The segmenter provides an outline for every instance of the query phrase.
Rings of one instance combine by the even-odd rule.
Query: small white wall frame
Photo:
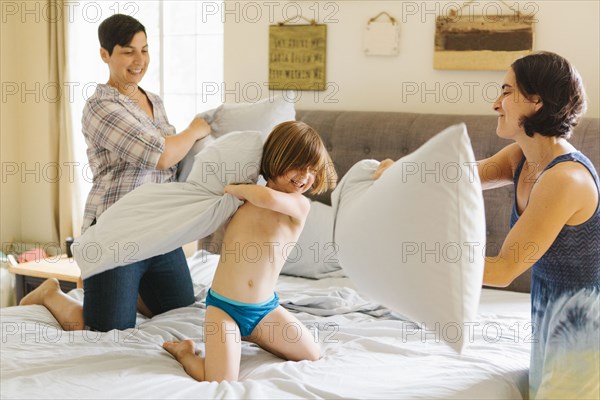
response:
[[[399,54],[399,40],[400,34],[398,21],[386,13],[390,19],[389,21],[374,21],[379,15],[368,22],[364,29],[363,36],[363,49],[365,54],[371,56],[395,56]]]

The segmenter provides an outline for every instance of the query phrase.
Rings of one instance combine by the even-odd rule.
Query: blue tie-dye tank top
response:
[[[532,268],[531,297],[533,336],[529,378],[530,398],[600,398],[600,210],[600,204],[592,217],[585,222],[575,226],[565,225],[551,246]],[[600,188],[599,178],[591,161],[580,152],[574,152],[556,157],[544,171],[561,162],[572,161],[581,163],[588,169],[595,181],[597,189]],[[525,162],[524,157],[514,174],[515,200],[511,217],[511,228],[519,218],[516,202],[516,189],[520,173]]]

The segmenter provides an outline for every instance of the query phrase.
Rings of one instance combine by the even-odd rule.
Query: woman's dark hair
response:
[[[542,107],[536,113],[529,117],[524,117],[521,122],[526,133],[530,138],[535,133],[545,136],[554,136],[568,139],[587,108],[585,90],[580,76],[576,69],[564,58],[551,52],[538,52],[518,59],[511,66],[515,74],[517,86],[522,94],[529,98],[535,95],[539,96],[542,102]]]
[[[111,56],[115,45],[126,46],[131,42],[135,34],[142,32],[146,33],[145,27],[136,19],[130,16],[122,14],[116,14],[102,21],[98,29],[98,36],[101,47],[108,51]]]

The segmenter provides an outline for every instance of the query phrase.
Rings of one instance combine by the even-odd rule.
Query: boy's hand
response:
[[[241,183],[232,183],[234,184],[229,184],[224,187],[224,193],[233,195],[235,197],[243,201],[248,200],[248,197],[252,192],[257,185],[253,184]]]
[[[236,191],[236,186],[240,184],[229,184],[224,187],[224,193],[233,195],[236,198],[244,200],[241,196],[239,192],[240,191]]]
[[[380,178],[384,171],[390,167],[394,164],[394,161],[390,159],[386,159],[382,161],[381,161],[376,171],[373,174],[371,179],[376,180]]]

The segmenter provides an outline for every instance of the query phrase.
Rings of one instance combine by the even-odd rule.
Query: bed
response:
[[[202,325],[205,309],[204,298],[219,256],[200,251],[189,259],[197,296],[196,304],[149,319],[139,316],[137,329],[104,333],[62,331],[50,313],[42,306],[2,309],[1,398],[346,398],[519,398],[526,393],[529,358],[528,328],[529,314],[529,298],[527,294],[488,290],[483,293],[478,320],[474,322],[471,343],[461,357],[434,337],[423,337],[412,323],[361,297],[348,278],[326,278],[315,280],[282,275],[277,288],[282,304],[298,312],[297,317],[312,330],[322,346],[322,359],[316,362],[285,362],[249,343],[243,343],[240,382],[207,383],[196,382],[185,373],[178,362],[160,347],[164,340],[192,338],[198,343],[202,342]],[[71,296],[81,296],[81,290],[74,290]]]
[[[473,398],[514,399],[527,398],[531,329],[529,311],[529,278],[526,274],[505,291],[483,288],[476,317],[466,332],[467,348],[460,355],[432,333],[427,333],[401,315],[369,299],[356,289],[355,283],[338,270],[310,278],[281,275],[277,288],[281,303],[309,327],[322,347],[322,358],[315,362],[286,362],[249,343],[243,343],[239,382],[196,382],[185,373],[179,363],[161,348],[162,341],[191,338],[202,348],[202,328],[205,296],[219,257],[201,249],[188,259],[195,287],[196,301],[194,305],[148,319],[139,314],[136,329],[99,333],[83,331],[67,332],[60,330],[52,315],[42,306],[14,307],[1,309],[2,339],[0,357],[0,398],[358,398]],[[476,157],[481,158],[493,153],[506,144],[495,136],[495,117],[487,116],[325,111],[298,111],[295,117],[315,127],[323,137],[341,177],[357,161],[364,158],[399,158],[413,151],[446,126],[466,122]],[[491,254],[507,232],[512,193],[509,188],[485,193],[488,250]],[[598,119],[585,119],[578,128],[573,139],[575,146],[584,150],[598,168],[600,161],[600,131]],[[313,199],[329,205],[329,194]],[[81,299],[81,288],[69,293]]]

